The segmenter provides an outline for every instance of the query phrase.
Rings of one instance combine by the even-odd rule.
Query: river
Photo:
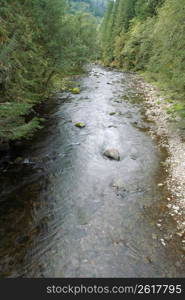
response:
[[[11,162],[0,173],[1,188],[0,193],[0,267],[1,277],[184,277],[185,273],[182,254],[178,248],[178,244],[170,239],[174,224],[168,215],[165,208],[167,204],[167,192],[160,183],[164,181],[166,175],[165,170],[161,163],[166,158],[167,154],[149,134],[149,128],[154,125],[147,121],[144,114],[143,94],[138,92],[136,79],[134,75],[93,65],[89,68],[87,73],[79,79],[81,93],[77,95],[59,92],[45,112],[46,126],[32,140],[25,143],[24,147],[18,148]],[[116,148],[120,154],[120,161],[111,160],[103,155],[104,151],[110,148]],[[84,122],[87,127],[79,129],[75,126],[75,122]]]

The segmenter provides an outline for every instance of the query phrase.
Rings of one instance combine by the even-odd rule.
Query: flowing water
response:
[[[174,231],[174,226],[165,209],[166,205],[167,192],[158,184],[165,179],[165,172],[161,165],[167,154],[159,148],[148,132],[151,124],[145,120],[143,109],[143,97],[136,88],[137,82],[133,74],[120,72],[103,68],[98,66],[90,66],[86,75],[81,77],[80,81],[81,93],[77,95],[67,94],[58,94],[45,113],[47,118],[46,127],[32,140],[16,151],[17,160],[14,154],[14,162],[8,164],[2,171],[0,175],[1,188],[0,195],[0,269],[1,277],[180,277],[185,275],[183,264],[183,256],[178,247],[178,243],[170,242],[170,234]],[[104,151],[110,148],[116,148],[120,153],[120,161],[110,160],[103,155]],[[84,122],[87,127],[80,129],[73,125],[77,122]],[[165,240],[160,240],[165,236],[169,237]]]

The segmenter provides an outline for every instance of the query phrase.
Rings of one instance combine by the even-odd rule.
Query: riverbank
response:
[[[168,112],[173,105],[167,101],[166,101],[165,97],[161,95],[160,91],[155,87],[138,76],[139,84],[139,89],[144,93],[146,101],[145,106],[146,111],[145,112],[148,120],[154,122],[154,126],[151,126],[150,133],[154,139],[157,137],[159,142],[159,145],[167,150],[169,156],[168,157],[165,162],[161,162],[167,168],[168,175],[165,182],[161,182],[161,186],[166,186],[171,196],[166,200],[168,201],[167,208],[169,214],[174,220],[176,224],[176,228],[172,234],[180,237],[182,245],[182,251],[185,252],[185,147],[184,140],[185,136],[183,130],[183,129],[178,128],[178,120],[174,120],[168,113]]]

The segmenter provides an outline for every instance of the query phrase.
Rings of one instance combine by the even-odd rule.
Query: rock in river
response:
[[[14,161],[15,164],[21,164],[23,162],[24,158],[22,157],[17,157]]]
[[[109,157],[107,158],[115,160],[119,161],[120,159],[120,154],[118,150],[113,148],[112,149],[108,149],[104,152],[104,156]]]
[[[80,94],[80,90],[77,86],[76,88],[71,89],[71,92],[74,94]]]
[[[86,126],[84,122],[78,122],[74,124],[76,125],[75,126],[79,128],[84,128]]]

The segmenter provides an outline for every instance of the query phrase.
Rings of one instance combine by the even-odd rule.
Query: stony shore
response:
[[[146,102],[146,110],[145,112],[148,120],[154,122],[155,126],[151,126],[150,133],[153,137],[159,136],[159,144],[161,147],[165,147],[168,153],[168,158],[164,163],[168,171],[168,175],[166,180],[163,184],[168,187],[167,188],[171,197],[167,199],[168,203],[167,205],[167,209],[174,220],[177,227],[175,231],[174,231],[176,235],[180,237],[182,244],[182,250],[185,251],[185,144],[183,134],[185,138],[185,134],[177,125],[177,121],[173,120],[168,113],[168,110],[171,108],[172,104],[167,102],[164,96],[161,96],[160,92],[157,88],[150,84],[145,82],[142,78],[139,78],[139,88],[145,96]]]

